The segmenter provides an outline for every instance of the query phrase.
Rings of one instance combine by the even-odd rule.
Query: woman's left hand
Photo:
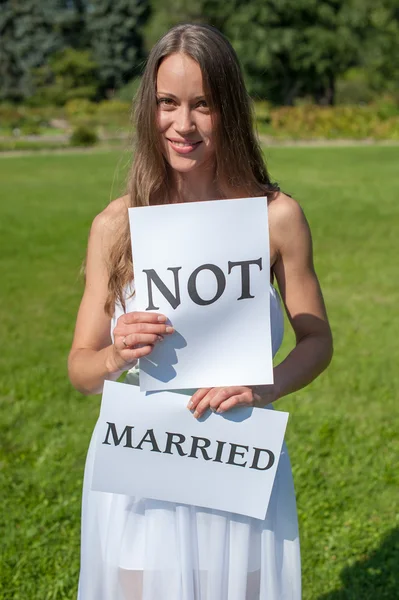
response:
[[[264,407],[279,398],[275,385],[263,385],[261,386],[236,386],[208,388],[200,388],[192,397],[187,407],[193,412],[195,418],[201,417],[207,409],[211,409],[213,412],[222,413],[236,406],[241,406]]]

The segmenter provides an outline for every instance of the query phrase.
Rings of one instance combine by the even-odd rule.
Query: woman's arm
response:
[[[108,255],[122,217],[127,218],[126,206],[123,197],[113,202],[94,219],[89,236],[86,265],[86,285],[78,313],[73,341],[68,361],[69,377],[73,386],[84,394],[101,393],[105,380],[115,380],[125,371],[134,365],[141,356],[148,355],[153,349],[154,344],[161,339],[163,335],[173,332],[173,328],[167,328],[165,324],[166,317],[160,314],[135,312],[125,314],[120,317],[114,330],[114,344],[110,334],[111,318],[103,311],[108,291]]]
[[[274,369],[274,385],[212,388],[198,390],[191,399],[188,405],[198,419],[208,407],[218,412],[224,412],[237,405],[265,406],[283,396],[303,388],[317,377],[330,363],[333,350],[331,332],[319,283],[313,267],[312,242],[308,224],[298,203],[289,197],[281,193],[269,204],[269,223],[271,254],[277,256],[273,267],[287,314],[296,336],[296,345],[283,362]]]
[[[274,370],[276,392],[279,398],[300,389],[312,382],[329,364],[333,353],[332,336],[320,287],[314,268],[311,233],[303,211],[295,200],[280,193],[275,201],[271,202],[269,213],[271,240],[277,251],[277,259],[273,268],[288,317],[296,337],[296,346],[282,362]]]

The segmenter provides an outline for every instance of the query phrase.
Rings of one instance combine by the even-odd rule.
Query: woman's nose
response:
[[[184,135],[192,132],[195,128],[195,124],[192,118],[192,114],[190,108],[181,106],[176,114],[175,127],[176,132],[183,136]]]

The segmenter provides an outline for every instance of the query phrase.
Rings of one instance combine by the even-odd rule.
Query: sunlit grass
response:
[[[391,600],[397,596],[397,565],[399,558],[397,441],[399,365],[398,287],[399,221],[398,186],[395,181],[399,148],[367,147],[363,148],[276,148],[265,151],[273,177],[303,205],[313,231],[316,263],[335,336],[335,357],[330,369],[311,386],[292,397],[281,400],[276,407],[290,412],[287,437],[296,485],[302,545],[304,600]],[[66,373],[66,359],[82,288],[79,270],[84,255],[89,226],[94,215],[122,190],[123,175],[130,156],[118,152],[6,158],[0,160],[2,191],[0,207],[0,337],[2,341],[0,356],[0,464],[2,548],[0,599],[75,599],[79,562],[80,493],[86,452],[99,407],[99,397],[82,397],[69,386]],[[292,335],[287,332],[283,353],[292,343]]]

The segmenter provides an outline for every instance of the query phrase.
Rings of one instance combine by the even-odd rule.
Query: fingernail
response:
[[[174,332],[174,328],[169,326],[167,326],[166,329],[166,333],[172,333]]]
[[[164,337],[163,339],[163,336],[159,335],[156,337],[158,337],[158,341],[163,341]]]
[[[210,406],[210,410],[215,413],[216,412],[217,412],[215,408],[211,407]]]
[[[158,321],[161,322],[165,322],[167,320],[166,316],[162,315],[159,315],[158,317]]]
[[[216,411],[218,414],[219,412],[219,414],[224,412],[222,408],[221,410],[220,406]]]
[[[191,410],[193,406],[193,402],[190,400],[187,405],[187,407],[190,411]]]
[[[193,416],[196,418],[200,417],[199,416],[199,412],[197,411],[195,411]]]

